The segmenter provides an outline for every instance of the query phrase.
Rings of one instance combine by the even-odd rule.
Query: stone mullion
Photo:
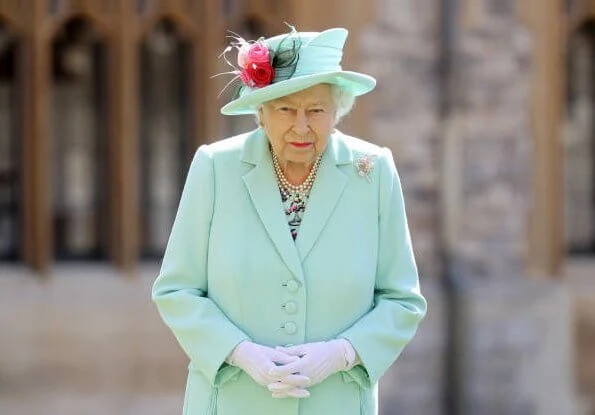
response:
[[[563,99],[564,58],[563,54],[564,44],[563,23],[559,11],[563,10],[561,0],[548,0],[534,9],[532,20],[533,37],[535,42],[534,55],[535,66],[532,89],[532,120],[535,137],[535,161],[533,173],[535,187],[533,204],[534,208],[530,218],[530,271],[535,274],[544,275],[554,275],[559,273],[564,251],[563,231],[562,152],[560,134]]]
[[[20,62],[23,73],[22,127],[23,137],[22,145],[23,209],[23,228],[22,249],[25,263],[38,271],[47,271],[51,263],[53,247],[53,229],[51,225],[51,205],[50,142],[48,117],[49,109],[48,101],[51,80],[50,49],[43,11],[43,2],[37,0],[33,5],[33,14],[31,20],[31,30],[26,36]]]
[[[20,121],[21,138],[20,164],[21,190],[20,210],[21,231],[20,248],[24,262],[31,267],[35,266],[35,239],[36,234],[35,225],[35,211],[34,172],[35,168],[33,154],[35,138],[33,129],[32,108],[28,111],[24,111],[33,96],[31,90],[33,66],[31,57],[34,49],[33,33],[27,33],[25,37],[21,38],[19,44],[20,50],[18,62],[18,71],[21,75],[19,81],[22,87],[19,99],[20,105]]]
[[[219,2],[204,2],[201,15],[203,20],[200,25],[200,32],[192,37],[191,52],[191,57],[190,61],[192,66],[190,73],[193,74],[191,80],[191,94],[193,119],[191,141],[194,147],[207,142],[211,142],[220,137],[222,127],[219,109],[222,100],[217,97],[221,86],[220,78],[211,79],[211,76],[219,72],[219,63],[216,58],[223,48],[224,18],[221,14],[221,8]]]
[[[111,228],[109,245],[112,259],[117,267],[127,271],[132,270],[137,262],[139,251],[139,234],[138,213],[139,209],[138,172],[137,167],[139,162],[138,149],[138,48],[133,17],[133,9],[122,6],[120,17],[114,29],[115,36],[110,39],[110,54],[108,74],[109,96],[109,140],[110,182],[112,188],[109,209]]]

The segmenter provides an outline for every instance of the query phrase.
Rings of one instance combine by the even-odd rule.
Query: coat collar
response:
[[[292,240],[286,219],[282,209],[282,203],[275,176],[269,149],[268,139],[260,128],[247,135],[241,156],[242,161],[256,166],[246,173],[243,178],[251,199],[266,230],[281,256],[288,267],[298,279],[303,280],[303,271],[301,265],[316,242],[335,208],[347,182],[347,177],[338,166],[352,163],[353,157],[352,152],[342,138],[342,133],[336,131],[330,136],[308,203],[298,234],[296,241]]]

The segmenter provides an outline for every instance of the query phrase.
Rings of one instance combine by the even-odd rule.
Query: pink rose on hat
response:
[[[244,84],[252,88],[259,88],[270,84],[274,78],[274,70],[270,61],[270,53],[267,46],[264,42],[259,41],[252,43],[245,43],[238,49],[238,64],[242,69],[240,76]]]
[[[270,53],[267,45],[263,42],[258,41],[253,43],[246,43],[239,49],[238,54],[238,63],[241,68],[246,68],[248,64],[253,63],[263,63],[270,62]]]

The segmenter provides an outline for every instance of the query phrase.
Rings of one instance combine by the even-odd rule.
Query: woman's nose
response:
[[[295,132],[300,135],[303,135],[307,133],[309,129],[308,124],[308,119],[305,113],[306,112],[298,111],[295,118],[294,127]]]

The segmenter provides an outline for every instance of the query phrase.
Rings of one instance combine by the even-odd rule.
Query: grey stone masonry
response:
[[[378,84],[372,103],[371,136],[376,143],[391,148],[402,181],[410,227],[421,273],[427,275],[437,275],[436,219],[438,212],[436,145],[438,124],[437,111],[439,86],[437,77],[438,47],[437,39],[438,3],[430,0],[377,0],[377,21],[363,35],[361,41],[361,69],[377,78]]]
[[[488,283],[475,280],[467,285],[461,299],[465,313],[463,324],[466,339],[462,351],[465,355],[464,382],[467,414],[478,415],[577,415],[572,362],[573,334],[572,296],[567,286],[557,282],[533,282],[527,279],[512,285],[504,279]]]
[[[522,275],[527,233],[527,211],[531,196],[531,156],[530,111],[531,40],[528,32],[513,14],[515,8],[490,8],[476,25],[462,31],[457,59],[458,85],[455,104],[462,163],[461,174],[460,215],[457,219],[458,231],[455,253],[463,274],[496,278],[504,278]]]
[[[426,318],[420,326],[418,331],[412,342],[407,346],[402,354],[380,381],[380,415],[397,415],[404,414],[427,415],[439,415],[443,413],[444,407],[443,393],[445,382],[449,381],[445,372],[446,368],[445,349],[446,333],[444,297],[434,279],[422,284],[423,292],[431,306]]]
[[[519,2],[512,0],[458,2],[463,7],[473,7],[473,16],[467,21],[459,20],[453,62],[455,85],[449,119],[440,119],[440,2],[428,0],[376,0],[376,18],[360,39],[361,68],[377,78],[378,86],[372,104],[371,135],[377,143],[391,148],[402,180],[412,236],[423,288],[429,300],[429,313],[416,338],[387,375],[389,387],[396,387],[381,409],[382,414],[445,414],[445,387],[456,380],[454,373],[446,373],[447,362],[452,358],[460,363],[463,403],[468,415],[575,415],[573,357],[572,302],[563,284],[533,282],[524,275],[523,262],[527,245],[528,211],[531,201],[532,147],[530,86],[532,72],[533,40],[517,14]],[[449,221],[455,274],[462,282],[460,296],[451,304],[440,282],[441,221]],[[461,349],[449,356],[446,347],[450,332],[447,322],[455,304],[461,311],[458,320]],[[447,212],[441,203],[445,194],[451,203]]]
[[[527,208],[530,196],[531,150],[529,90],[531,65],[531,38],[515,15],[515,7],[489,6],[485,4],[482,16],[474,25],[460,30],[458,48],[455,54],[455,76],[458,81],[452,115],[459,147],[461,166],[447,173],[460,182],[458,199],[456,256],[465,273],[476,275],[503,276],[521,275],[525,244]],[[362,69],[377,77],[379,87],[374,93],[371,135],[376,143],[391,147],[401,176],[414,245],[422,275],[437,275],[438,234],[440,187],[442,141],[446,134],[438,114],[438,104],[440,89],[438,69],[439,52],[439,2],[427,1],[377,0],[378,20],[365,32],[361,41]]]
[[[461,415],[577,415],[572,364],[572,295],[565,284],[522,280],[513,285],[507,278],[490,282],[470,280],[458,297],[462,316],[459,322],[462,336],[461,346],[457,351],[461,364]],[[439,285],[431,283],[422,285],[430,306],[428,316],[421,326],[416,337],[381,381],[380,393],[381,399],[380,415],[414,414],[419,415],[437,415],[446,414],[444,394],[448,383],[456,382],[455,374],[446,371],[445,341],[447,337],[445,296]]]

